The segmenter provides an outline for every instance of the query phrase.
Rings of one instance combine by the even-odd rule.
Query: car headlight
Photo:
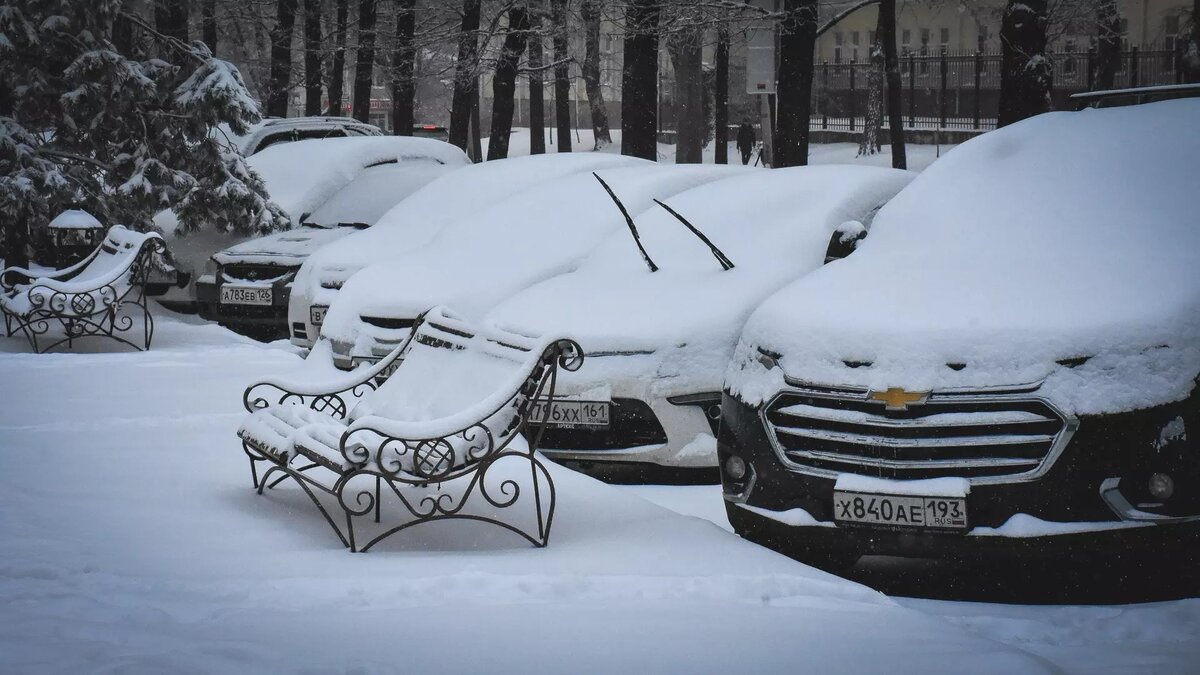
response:
[[[212,276],[215,278],[219,270],[219,266],[215,259],[210,257],[205,263],[202,272],[202,276]]]

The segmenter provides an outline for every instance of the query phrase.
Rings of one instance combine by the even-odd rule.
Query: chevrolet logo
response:
[[[909,404],[920,404],[926,402],[930,392],[911,392],[896,386],[883,391],[870,391],[867,399],[885,403],[885,410],[898,411],[903,411],[908,409]]]

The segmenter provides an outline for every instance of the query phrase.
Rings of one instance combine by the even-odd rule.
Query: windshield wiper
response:
[[[722,267],[723,271],[727,271],[735,266],[716,245],[711,242],[707,237],[680,214],[658,199],[654,199],[653,201],[677,219],[705,244],[709,247],[712,253]]]
[[[635,223],[623,204],[615,194],[608,184],[593,171],[592,174],[600,183],[617,206],[625,219],[643,260],[652,273],[657,271],[658,267],[652,260],[647,253],[641,242]]]

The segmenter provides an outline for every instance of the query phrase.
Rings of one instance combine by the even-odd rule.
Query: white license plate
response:
[[[565,428],[587,427],[606,428],[609,424],[610,402],[606,401],[555,400],[548,406],[546,401],[534,401],[531,417],[531,422],[544,422],[550,426]]]
[[[834,491],[834,519],[841,523],[879,526],[883,527],[940,530],[966,530],[968,526],[965,498],[874,494],[869,493]]]
[[[315,305],[310,307],[310,322],[315,326],[321,326],[328,310],[328,306],[317,306]]]
[[[223,285],[220,294],[220,304],[227,304],[270,306],[273,301],[272,288],[268,287]]]

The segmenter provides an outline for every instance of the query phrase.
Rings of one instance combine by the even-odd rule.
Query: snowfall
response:
[[[501,529],[465,522],[421,526],[358,555],[345,550],[297,488],[282,486],[259,497],[251,488],[248,464],[234,434],[242,417],[241,394],[247,383],[295,370],[301,357],[285,343],[260,344],[192,318],[161,311],[151,352],[117,352],[103,342],[80,345],[75,353],[32,355],[21,339],[0,339],[0,378],[8,393],[0,413],[0,615],[0,672],[355,672],[919,672],[923,673],[1196,672],[1200,665],[1200,599],[1134,605],[1032,606],[896,598],[818,571],[736,537],[724,520],[719,487],[616,487],[552,465],[559,498],[549,547],[539,550]]]

